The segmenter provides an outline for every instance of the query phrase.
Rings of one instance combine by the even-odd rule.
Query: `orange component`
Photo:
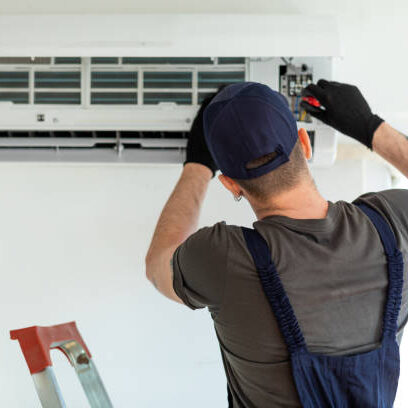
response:
[[[64,352],[64,350],[58,346],[62,343],[73,340],[80,344],[91,359],[91,355],[78,330],[75,322],[68,323],[47,327],[37,326],[33,326],[26,328],[10,331],[10,337],[14,340],[18,340],[28,366],[31,374],[34,374],[43,371],[47,366],[52,366],[52,362],[50,356],[50,349],[58,349]]]

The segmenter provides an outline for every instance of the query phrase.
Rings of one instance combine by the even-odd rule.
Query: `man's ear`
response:
[[[236,181],[235,181],[229,177],[222,174],[217,177],[227,190],[228,190],[236,197],[243,195],[242,189],[241,188]]]
[[[310,160],[312,156],[312,149],[310,140],[309,136],[307,132],[304,128],[300,128],[298,131],[298,135],[306,160]]]

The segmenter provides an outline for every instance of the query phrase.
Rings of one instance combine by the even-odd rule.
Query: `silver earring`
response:
[[[242,199],[242,195],[235,196],[234,194],[234,199],[237,203],[238,202]]]

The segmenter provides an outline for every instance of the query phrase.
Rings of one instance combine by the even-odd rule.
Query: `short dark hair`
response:
[[[250,194],[257,199],[263,200],[273,195],[276,195],[293,188],[297,185],[304,176],[309,174],[307,163],[302,148],[300,141],[298,139],[289,157],[289,161],[281,165],[277,168],[259,177],[251,179],[236,179],[235,181]],[[246,168],[251,169],[256,168],[261,166],[272,160],[276,157],[276,153],[273,152],[268,154],[247,163]]]

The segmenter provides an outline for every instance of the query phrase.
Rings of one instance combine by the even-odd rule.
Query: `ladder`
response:
[[[58,349],[64,353],[74,368],[89,402],[91,408],[109,408],[113,407],[98,373],[89,351],[78,330],[75,321],[63,324],[45,327],[36,326],[10,331],[11,339],[18,340],[34,382],[37,393],[43,408],[65,408],[66,406],[54,373],[50,356],[50,349]]]

